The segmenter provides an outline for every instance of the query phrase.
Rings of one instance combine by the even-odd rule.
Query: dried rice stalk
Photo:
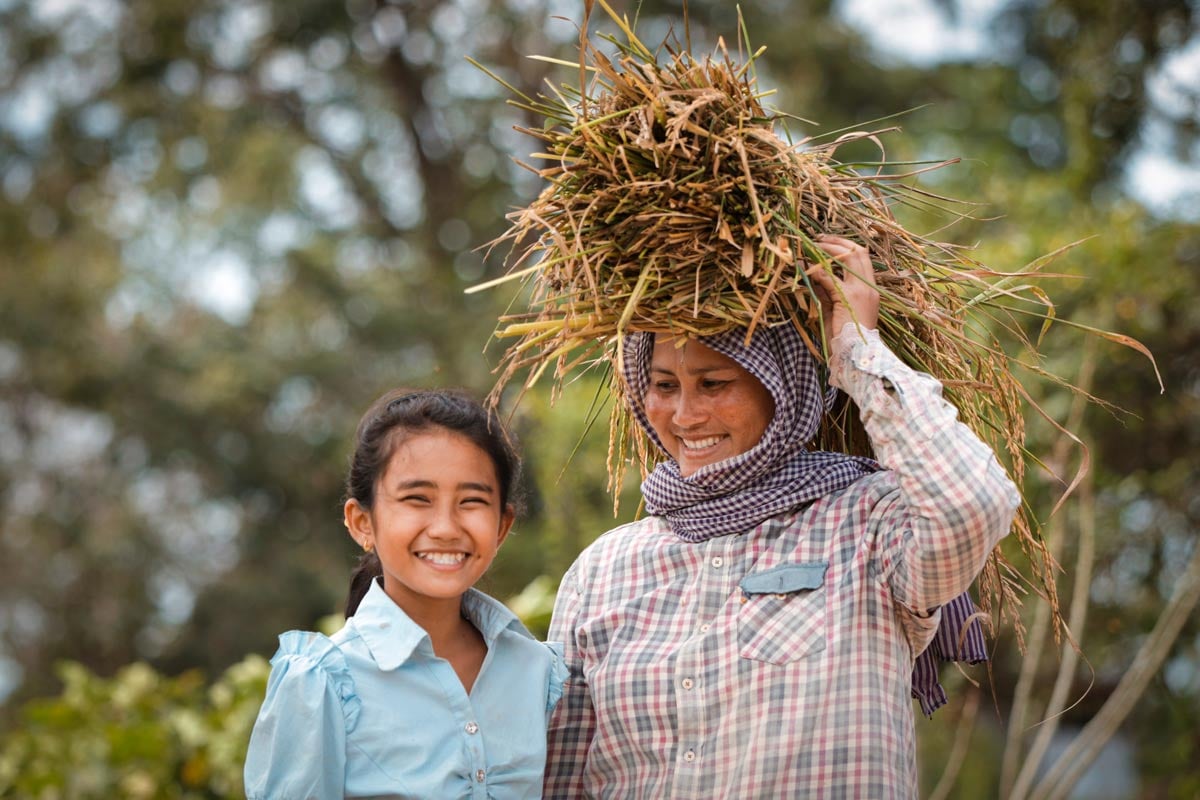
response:
[[[813,238],[826,232],[858,241],[871,251],[881,298],[879,332],[904,362],[941,380],[961,419],[1001,456],[1019,487],[1025,472],[1023,405],[1032,402],[1012,374],[1015,366],[1045,373],[1007,353],[996,336],[1006,334],[1035,360],[1037,348],[1025,335],[1021,317],[1055,321],[1054,308],[1044,292],[1028,282],[1058,251],[1019,272],[1000,273],[974,261],[959,247],[905,231],[892,214],[893,203],[947,211],[946,200],[904,181],[936,165],[911,165],[907,172],[884,174],[880,136],[893,129],[840,132],[791,144],[775,132],[784,115],[766,110],[752,70],[756,53],[739,65],[720,42],[715,57],[698,60],[669,40],[661,45],[661,59],[638,40],[628,22],[598,0],[625,38],[605,37],[617,50],[614,62],[581,34],[580,87],[557,87],[535,99],[518,92],[512,103],[546,120],[540,129],[521,129],[541,142],[539,175],[548,183],[536,201],[510,215],[511,228],[488,246],[509,245],[509,273],[472,291],[517,279],[530,290],[529,311],[502,316],[496,336],[516,339],[504,353],[492,399],[522,372],[526,389],[549,371],[557,391],[569,376],[590,367],[609,369],[613,395],[609,461],[614,497],[631,452],[646,472],[658,455],[625,412],[622,384],[612,369],[624,331],[647,330],[706,335],[741,326],[796,324],[817,359],[825,358],[819,305],[804,270],[812,264],[834,269]],[[997,548],[981,578],[981,605],[993,618],[1010,622],[1023,649],[1019,604],[1027,583]],[[1055,575],[1059,569],[1023,507],[1012,530],[1030,567],[1033,589],[1044,595],[1059,619]],[[822,448],[870,456],[870,445],[848,402],[828,416],[816,444]],[[880,146],[881,161],[871,164],[838,162],[838,148],[864,138]],[[1151,354],[1135,341],[1094,330],[1098,334]]]

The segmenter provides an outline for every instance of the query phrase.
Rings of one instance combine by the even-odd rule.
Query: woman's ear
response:
[[[511,504],[506,506],[501,516],[497,542],[497,548],[501,545],[508,535],[515,520],[515,509]]]
[[[349,499],[344,506],[344,524],[350,535],[360,547],[367,551],[374,549],[374,533],[369,512],[355,499]]]

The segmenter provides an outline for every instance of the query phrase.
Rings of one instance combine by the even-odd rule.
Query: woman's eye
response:
[[[727,385],[730,381],[724,380],[707,379],[702,382],[702,387],[709,390],[715,390]]]
[[[656,391],[666,393],[674,390],[676,386],[674,382],[661,381],[653,383]]]

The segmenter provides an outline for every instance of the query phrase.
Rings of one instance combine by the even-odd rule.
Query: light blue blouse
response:
[[[264,701],[254,727],[245,764],[245,787],[248,800],[352,798],[463,798],[501,800],[541,797],[548,716],[561,696],[565,672],[560,645],[538,643],[508,608],[474,589],[463,597],[463,613],[482,633],[489,650],[469,696],[448,661],[435,657],[428,635],[399,608],[376,581],[345,626],[331,637],[296,630],[280,635]]]

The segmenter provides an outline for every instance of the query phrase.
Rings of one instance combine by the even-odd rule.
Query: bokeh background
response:
[[[513,127],[537,123],[504,103],[508,92],[466,61],[469,55],[526,92],[578,75],[526,56],[575,57],[583,0],[0,0],[0,798],[237,798],[242,755],[279,631],[335,625],[356,552],[340,523],[341,483],[353,427],[370,400],[392,385],[490,387],[498,350],[489,337],[512,292],[463,293],[503,268],[478,248],[505,229],[505,214],[540,190],[538,178],[520,165],[536,144]],[[1045,282],[1062,318],[1135,337],[1153,351],[1167,390],[1161,394],[1151,364],[1132,350],[1061,324],[1047,332],[1042,365],[1124,411],[1089,403],[1031,374],[1027,386],[1053,420],[1078,432],[1086,451],[1038,416],[1029,418],[1030,448],[1047,466],[1029,475],[1025,489],[1061,564],[1062,605],[1080,650],[1055,642],[1040,599],[1027,597],[1025,654],[1010,631],[999,633],[991,666],[945,672],[954,699],[930,721],[918,719],[925,797],[1194,798],[1200,796],[1200,303],[1200,42],[1197,3],[1186,0],[746,0],[741,7],[773,105],[812,122],[792,125],[792,135],[899,124],[885,139],[889,159],[963,159],[922,179],[923,187],[978,204],[940,236],[976,246],[983,262],[1008,271],[1079,240],[1050,269],[1068,276]],[[484,586],[543,632],[558,578],[582,546],[616,523],[605,474],[605,425],[596,380],[580,379],[552,407],[544,390],[529,393],[513,416],[527,455],[529,506]],[[691,0],[693,50],[737,42],[737,7],[726,0]],[[648,43],[681,28],[681,4],[620,2]],[[1086,459],[1091,469],[1070,500],[1051,517],[1064,483]],[[636,482],[628,484],[618,520],[636,513]],[[948,224],[898,211],[923,232]]]

